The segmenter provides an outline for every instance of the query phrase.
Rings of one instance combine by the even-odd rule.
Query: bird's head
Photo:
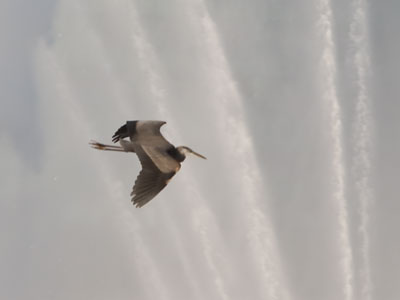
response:
[[[176,148],[180,155],[181,154],[183,156],[183,160],[188,154],[192,154],[197,156],[203,159],[206,159],[206,157],[194,151],[188,147],[184,146],[180,146]]]

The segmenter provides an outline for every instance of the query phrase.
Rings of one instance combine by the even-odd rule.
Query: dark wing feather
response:
[[[132,138],[136,133],[136,124],[139,122],[137,121],[127,121],[125,125],[121,126],[115,133],[112,138],[112,141],[115,143],[123,139],[123,138],[130,137]]]
[[[175,172],[164,173],[156,166],[143,149],[138,145],[135,150],[138,156],[142,166],[142,169],[137,178],[131,194],[133,204],[137,207],[141,207],[154,198],[161,190],[165,188],[170,178],[172,178],[175,174]]]
[[[126,124],[122,126],[114,133],[114,135],[112,137],[112,141],[115,143],[124,138],[129,136]]]

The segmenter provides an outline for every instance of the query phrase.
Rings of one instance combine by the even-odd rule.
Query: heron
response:
[[[111,140],[115,143],[119,142],[120,146],[103,144],[93,140],[89,144],[95,149],[108,151],[127,152],[134,152],[138,157],[142,168],[136,180],[131,193],[133,206],[142,207],[156,196],[165,188],[172,178],[181,169],[181,164],[189,154],[192,154],[206,160],[206,157],[185,146],[180,146],[176,147],[164,138],[160,131],[160,127],[167,123],[165,121],[140,120],[128,121],[116,131]]]

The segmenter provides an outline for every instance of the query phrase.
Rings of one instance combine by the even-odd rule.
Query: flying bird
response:
[[[141,164],[142,168],[136,180],[131,193],[133,204],[137,207],[141,207],[154,198],[163,189],[164,189],[174,175],[179,171],[181,164],[185,159],[188,154],[193,154],[201,158],[206,159],[207,158],[185,146],[176,147],[167,141],[161,134],[160,129],[167,122],[161,121],[149,121],[127,121],[126,124],[119,128],[112,137],[112,141],[115,143],[119,142],[120,146],[103,144],[95,141],[90,142],[91,147],[100,150],[127,152],[134,152],[138,157]],[[129,140],[124,139],[129,137]]]

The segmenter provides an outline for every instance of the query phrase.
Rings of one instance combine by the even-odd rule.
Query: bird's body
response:
[[[162,121],[127,121],[125,125],[121,126],[115,133],[112,138],[114,143],[119,142],[121,146],[107,145],[96,142],[91,142],[91,146],[96,149],[103,150],[126,152],[132,152],[136,153],[142,166],[142,169],[137,178],[131,194],[133,204],[137,207],[141,207],[155,197],[168,183],[173,176],[179,171],[181,164],[185,159],[187,154],[191,153],[205,159],[205,157],[184,146],[176,147],[167,141],[161,134],[160,129],[166,122]],[[124,139],[129,137],[129,141]]]

